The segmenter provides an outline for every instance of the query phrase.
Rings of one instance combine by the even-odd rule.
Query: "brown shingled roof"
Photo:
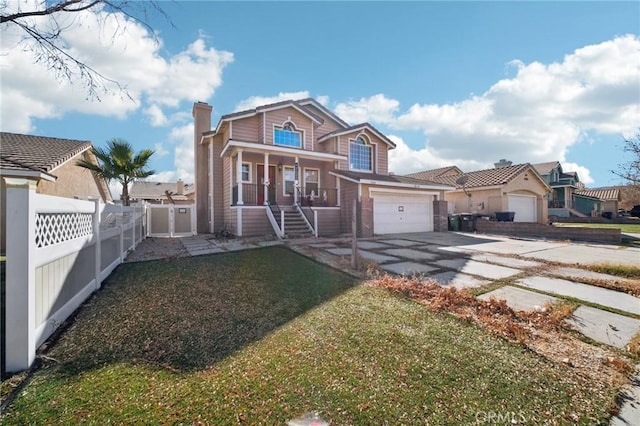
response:
[[[307,109],[302,105],[295,100],[285,100],[274,103],[260,106],[250,109],[222,115],[220,120],[225,120],[232,119],[238,117],[255,114],[263,110],[281,107],[291,106],[299,110],[317,122],[320,123],[325,122],[322,118]]]
[[[195,191],[195,185],[184,183],[184,191],[182,195],[177,195],[177,183],[175,182],[170,183],[147,181],[134,181],[129,192],[131,198],[135,199],[158,200],[162,199],[167,200],[166,191],[172,192],[172,198],[179,200],[187,199],[187,196]]]
[[[378,136],[382,141],[386,143],[393,148],[396,147],[395,143],[369,123],[365,122],[366,123],[362,123],[333,131],[319,137],[318,140],[320,142],[327,140],[334,136],[346,134],[354,132],[360,130],[367,129]]]
[[[421,185],[432,185],[446,187],[442,189],[448,189],[446,183],[416,179],[404,176],[389,175],[361,172],[357,172],[342,170],[336,170],[331,172],[332,174],[342,176],[355,181],[368,181],[366,180],[393,183]]]
[[[619,189],[617,188],[605,187],[607,188],[595,188],[580,190],[576,190],[574,193],[577,195],[600,199],[601,200],[616,200],[620,201],[621,198]]]
[[[430,180],[436,177],[449,176],[459,176],[464,173],[458,167],[454,165],[455,166],[450,166],[413,173],[404,176],[424,180]]]
[[[527,163],[510,166],[470,172],[463,175],[467,176],[467,181],[464,186],[466,188],[477,188],[503,185],[509,182],[525,171],[530,170],[535,172],[535,168]],[[453,186],[457,188],[462,188],[462,186],[456,182],[462,175],[444,175],[440,176],[432,176],[430,180],[437,182]]]
[[[35,170],[48,173],[71,159],[80,153],[91,148],[92,144],[88,141],[84,141],[38,136],[0,132],[0,156],[2,160],[2,168],[6,168],[16,170]]]

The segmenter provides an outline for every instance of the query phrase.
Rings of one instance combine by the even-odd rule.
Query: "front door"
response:
[[[276,171],[275,166],[269,166],[268,174],[268,178],[270,183],[268,191],[269,202],[275,205],[276,185],[277,182],[276,177]],[[263,205],[265,200],[264,199],[264,164],[257,164],[257,173],[259,185],[258,190],[257,199],[258,205]]]

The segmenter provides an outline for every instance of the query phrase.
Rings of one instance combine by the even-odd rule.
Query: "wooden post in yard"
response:
[[[356,214],[357,208],[357,200],[353,199],[352,218],[352,251],[351,258],[352,260],[351,265],[354,270],[358,270],[358,257],[357,234],[357,218]]]

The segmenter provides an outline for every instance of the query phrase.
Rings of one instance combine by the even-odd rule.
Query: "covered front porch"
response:
[[[334,170],[337,161],[346,161],[346,157],[328,153],[304,151],[303,150],[245,142],[230,141],[220,155],[228,158],[228,178],[231,206],[260,206],[265,205],[323,207],[338,207],[340,203],[340,181],[328,172]]]
[[[225,222],[233,226],[235,234],[240,236],[261,235],[272,232],[282,238],[294,235],[331,235],[339,232],[340,183],[337,178],[329,173],[337,166],[337,162],[346,160],[346,156],[255,143],[232,141],[227,144],[221,155],[225,166],[224,175],[225,199],[228,200]]]

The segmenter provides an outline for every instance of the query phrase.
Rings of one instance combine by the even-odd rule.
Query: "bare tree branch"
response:
[[[155,31],[146,21],[151,13],[157,13],[171,23],[167,15],[155,1],[133,1],[125,0],[117,2],[108,0],[61,0],[53,3],[46,0],[42,0],[39,8],[27,11],[16,10],[9,10],[6,3],[0,5],[0,25],[13,25],[19,28],[25,34],[20,43],[24,43],[24,49],[33,51],[35,63],[43,63],[54,73],[56,80],[73,83],[77,79],[85,84],[88,98],[100,100],[100,94],[105,94],[109,92],[108,85],[113,84],[121,94],[133,100],[123,84],[106,76],[79,58],[72,55],[66,48],[63,34],[70,26],[63,26],[56,17],[77,14],[93,8],[103,7],[107,11],[121,14],[126,19],[141,25],[147,29],[151,37],[157,40]],[[49,16],[51,28],[45,28],[32,18]],[[113,37],[122,29],[119,25]]]
[[[628,138],[623,138],[624,143],[623,148],[623,152],[625,152],[625,159],[629,160],[618,165],[618,169],[611,172],[614,174],[622,178],[632,185],[640,185],[640,128],[638,132],[634,137]]]

